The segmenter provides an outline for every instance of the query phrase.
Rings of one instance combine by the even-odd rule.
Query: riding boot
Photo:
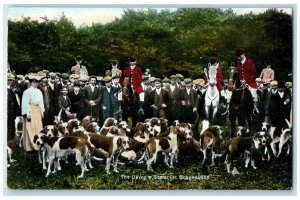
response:
[[[220,99],[220,108],[219,106],[221,115],[225,115],[227,112],[228,107],[227,100],[225,97],[226,96],[222,96],[221,94]]]

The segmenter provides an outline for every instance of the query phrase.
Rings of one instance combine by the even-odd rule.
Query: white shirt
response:
[[[188,96],[190,93],[190,89],[191,91],[190,87],[188,90],[188,88],[186,89],[187,91]]]
[[[109,88],[107,87],[106,87],[109,94],[111,90],[110,86]]]
[[[27,114],[27,115],[30,114],[30,104],[37,105],[39,105],[41,112],[42,116],[43,115],[45,108],[44,110],[44,105],[42,92],[39,89],[31,87],[27,89],[26,89],[23,94],[22,99],[22,115]]]
[[[52,90],[54,90],[54,83],[48,82],[48,83]]]
[[[94,91],[95,86],[91,85],[90,86],[93,93]]]
[[[161,92],[161,88],[157,89],[156,88],[156,93],[159,95]]]
[[[244,64],[246,60],[246,57],[244,57],[242,61],[241,59],[241,64]]]
[[[175,89],[175,85],[170,85],[170,90],[173,92]]]

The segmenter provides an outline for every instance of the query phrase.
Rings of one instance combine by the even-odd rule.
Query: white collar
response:
[[[135,64],[134,66],[130,65],[131,70],[133,70],[135,68]]]
[[[161,93],[161,88],[157,89],[155,89],[158,95],[159,94]]]
[[[242,61],[241,59],[241,64],[244,64],[246,60],[246,55],[243,59]]]

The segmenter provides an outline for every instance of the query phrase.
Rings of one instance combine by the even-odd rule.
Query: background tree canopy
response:
[[[275,78],[283,82],[288,79],[287,74],[292,72],[293,55],[292,16],[275,9],[269,9],[264,13],[257,15],[252,14],[240,15],[234,14],[232,10],[226,10],[211,8],[181,8],[174,11],[165,10],[159,11],[154,9],[144,10],[135,10],[129,9],[125,10],[121,18],[107,24],[94,24],[90,26],[83,26],[76,28],[71,20],[67,18],[62,14],[58,20],[50,20],[44,17],[42,22],[32,20],[28,17],[24,17],[22,21],[8,21],[8,59],[11,69],[15,70],[17,74],[37,70],[47,69],[51,71],[68,72],[75,63],[75,55],[83,55],[84,63],[88,68],[90,74],[102,75],[109,68],[111,59],[118,59],[121,70],[128,65],[128,58],[132,53],[138,57],[138,64],[144,72],[148,67],[155,76],[169,76],[173,74],[180,73],[188,77],[195,78],[203,76],[203,67],[206,66],[212,56],[216,56],[223,69],[224,76],[227,76],[227,68],[235,62],[235,49],[241,47],[245,49],[246,56],[252,58],[256,62],[258,75],[269,62],[275,71]]]

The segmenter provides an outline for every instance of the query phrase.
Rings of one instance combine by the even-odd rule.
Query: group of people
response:
[[[121,119],[126,121],[131,117],[133,127],[139,121],[152,117],[165,118],[170,124],[175,120],[195,124],[200,119],[205,118],[204,105],[205,92],[210,78],[214,77],[216,86],[220,93],[220,104],[227,104],[230,100],[229,90],[223,78],[222,70],[216,58],[212,58],[204,71],[204,77],[197,79],[184,78],[181,74],[172,75],[163,79],[152,77],[149,73],[143,74],[141,68],[137,66],[137,60],[134,55],[129,58],[130,65],[122,71],[118,68],[118,61],[113,59],[111,67],[107,72],[105,77],[89,76],[87,68],[82,63],[82,56],[76,56],[76,65],[71,68],[71,74],[42,71],[28,74],[25,76],[8,73],[8,82],[7,86],[8,96],[8,140],[14,139],[15,131],[14,119],[20,115],[24,117],[25,123],[23,145],[26,151],[37,150],[37,146],[32,142],[35,134],[42,130],[43,126],[53,124],[55,120],[66,121],[73,118],[81,119],[88,115],[96,119],[101,127],[106,118],[113,117],[117,120]],[[257,109],[261,120],[272,120],[272,114],[268,113],[268,107],[273,106],[270,100],[272,95],[276,93],[278,83],[274,79],[274,72],[269,65],[264,69],[259,77],[257,76],[255,63],[246,57],[243,48],[238,48],[236,54],[238,59],[236,67],[239,79],[250,91]],[[292,82],[287,82],[284,95],[291,95]],[[291,101],[285,103],[290,105]],[[277,94],[282,98],[281,94]]]

